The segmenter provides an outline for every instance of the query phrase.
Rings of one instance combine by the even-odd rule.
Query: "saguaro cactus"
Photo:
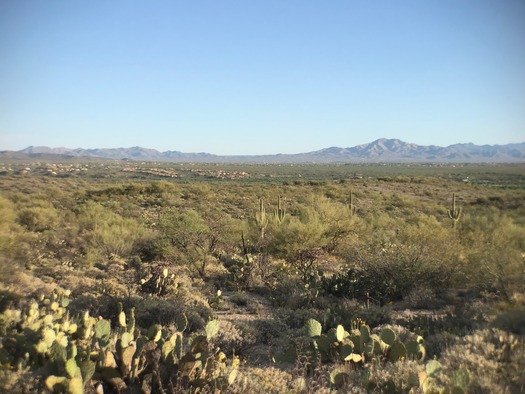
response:
[[[284,221],[286,213],[284,208],[282,206],[281,200],[281,196],[278,196],[278,203],[277,208],[275,212],[275,217],[278,224],[282,224]]]
[[[456,208],[456,198],[455,193],[453,193],[452,198],[452,202],[451,209],[448,210],[448,213],[449,217],[452,221],[452,227],[455,228],[457,223],[459,220],[462,212],[461,208]]]
[[[353,203],[353,194],[351,190],[350,193],[348,202],[348,206],[350,215],[350,217],[353,217],[354,216],[356,211],[356,207]]]
[[[259,202],[259,210],[260,211],[256,212],[255,219],[258,227],[260,231],[260,235],[261,239],[264,239],[266,229],[268,225],[268,217],[267,217],[264,205],[263,199],[261,198]]]

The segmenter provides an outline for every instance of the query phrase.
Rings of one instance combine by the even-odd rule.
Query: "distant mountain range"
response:
[[[108,149],[80,149],[37,147],[31,146],[16,153],[34,157],[38,156],[59,155],[64,158],[79,158],[83,157],[122,160],[145,161],[229,163],[439,163],[508,163],[525,162],[525,143],[501,145],[493,145],[457,144],[444,147],[431,145],[425,146],[409,143],[396,139],[379,139],[370,143],[347,148],[332,147],[316,151],[296,154],[252,155],[223,156],[206,153],[185,153],[177,151],[169,151],[161,152],[156,150],[139,147]],[[9,152],[4,151],[2,156],[6,156]]]

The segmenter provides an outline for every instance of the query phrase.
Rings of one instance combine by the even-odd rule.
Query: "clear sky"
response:
[[[382,138],[397,138],[423,145],[448,145],[456,143],[499,144],[525,141],[525,0],[183,0],[101,0],[85,1],[63,0],[0,0],[0,150],[19,150],[31,145],[77,148],[107,148],[140,146],[153,149],[232,154],[300,153],[333,146],[348,147]]]

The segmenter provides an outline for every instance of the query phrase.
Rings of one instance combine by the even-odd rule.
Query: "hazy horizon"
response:
[[[160,150],[144,146],[120,146],[112,148],[108,148],[101,146],[93,148],[58,146],[48,146],[40,145],[38,146],[32,145],[17,151],[22,151],[33,148],[37,150],[41,149],[62,150],[99,150],[128,150],[138,148],[138,149],[155,150],[161,153],[172,152],[179,152],[183,154],[209,154],[215,156],[273,156],[284,155],[305,154],[322,151],[333,148],[344,149],[351,149],[360,146],[364,146],[373,145],[375,142],[383,140],[387,141],[394,140],[407,144],[415,144],[408,141],[403,141],[395,138],[389,139],[385,138],[381,138],[364,144],[360,144],[353,146],[332,146],[320,147],[311,151],[297,152],[290,153],[288,152],[274,152],[254,154],[245,154],[241,153],[235,154],[218,154],[214,152],[198,150],[189,152],[190,151],[181,151],[177,149],[168,149]],[[479,145],[475,144],[473,145],[482,146],[502,147],[510,145],[525,144],[525,140],[521,142],[505,144],[493,144]],[[445,146],[433,145],[440,148],[447,148],[456,145],[468,145],[474,143],[456,143]],[[432,145],[420,145],[416,144],[420,147],[426,148]]]
[[[177,151],[183,153],[206,153],[215,155],[226,156],[262,155],[291,154],[296,154],[305,153],[332,148],[342,148],[342,149],[355,147],[361,145],[367,145],[381,139],[390,140],[398,140],[408,144],[415,144],[421,146],[436,146],[444,148],[455,145],[464,145],[473,144],[479,146],[502,146],[516,144],[521,144],[525,143],[525,137],[520,141],[507,143],[485,144],[477,144],[471,141],[467,142],[457,142],[445,145],[429,144],[418,144],[414,142],[402,140],[394,137],[390,138],[383,137],[374,140],[358,144],[345,146],[341,145],[321,146],[310,151],[284,152],[286,151],[249,154],[244,153],[224,154],[219,154],[209,151],[200,150],[188,151],[183,151],[176,148],[166,148],[158,149],[147,146],[133,145],[120,145],[111,147],[101,146],[95,146],[87,148],[82,146],[70,146],[58,145],[54,146],[46,145],[37,145],[31,144],[19,149],[3,149],[0,145],[0,151],[21,151],[30,148],[68,149],[74,150],[79,149],[87,150],[96,149],[130,149],[134,148],[151,149],[161,152],[172,151]]]
[[[160,151],[205,152],[220,155],[253,155],[308,152],[331,147],[353,147],[385,137],[422,145],[448,146],[459,143],[501,145],[525,141],[525,3],[518,0],[472,2],[465,0],[376,2],[336,1],[329,4],[312,1],[218,2],[170,2],[145,3],[124,1],[78,3],[26,1],[0,3],[0,45],[3,49],[0,78],[0,150],[20,150],[30,146],[66,147],[73,149],[115,148],[139,146]]]

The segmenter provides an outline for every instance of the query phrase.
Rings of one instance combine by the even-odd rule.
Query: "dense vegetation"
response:
[[[227,392],[239,393],[371,392],[435,392],[509,393],[525,391],[525,166],[349,165],[185,165],[123,162],[20,162],[0,163],[0,390],[4,392]]]

